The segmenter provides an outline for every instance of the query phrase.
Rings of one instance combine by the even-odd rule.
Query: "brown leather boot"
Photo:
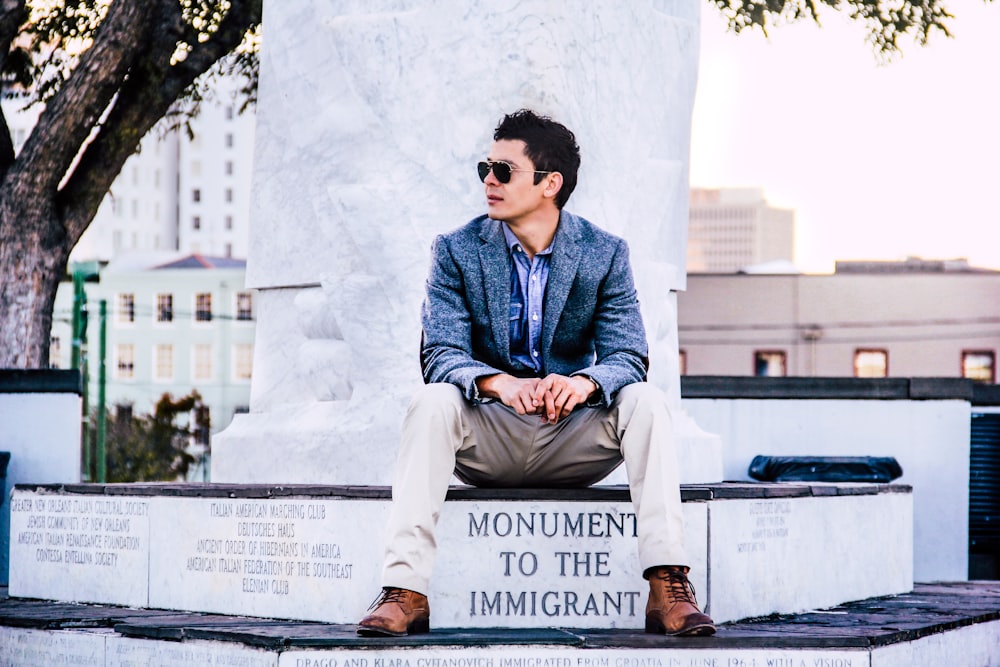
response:
[[[661,566],[648,571],[650,593],[646,608],[646,618],[645,629],[646,633],[664,634],[678,636],[705,636],[714,634],[716,630],[713,620],[707,615],[700,612],[696,602],[694,589],[686,576],[690,568],[683,566]]]
[[[402,588],[384,587],[381,593],[368,609],[372,612],[360,621],[357,630],[358,634],[366,636],[376,636],[380,635],[399,636],[429,632],[429,603],[425,595]]]

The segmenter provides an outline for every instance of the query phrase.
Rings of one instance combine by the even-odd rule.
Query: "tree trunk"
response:
[[[60,280],[64,275],[70,249],[57,232],[61,227],[53,206],[41,203],[36,198],[12,202],[4,191],[0,196],[0,250],[0,266],[4,267],[0,285],[0,368],[47,368],[49,361],[49,341],[55,297]]]

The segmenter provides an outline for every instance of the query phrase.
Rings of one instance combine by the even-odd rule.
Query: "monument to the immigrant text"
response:
[[[721,480],[720,441],[702,432],[680,409],[675,290],[684,289],[690,123],[697,71],[699,4],[698,0],[553,3],[387,0],[265,2],[256,155],[247,286],[257,288],[258,320],[250,410],[213,441],[212,481],[254,483],[389,484],[404,407],[418,384],[419,309],[432,238],[484,212],[486,203],[474,166],[490,149],[492,129],[503,114],[525,106],[554,117],[574,130],[583,156],[579,185],[566,208],[629,240],[650,346],[650,380],[667,391],[674,409],[684,483]]]

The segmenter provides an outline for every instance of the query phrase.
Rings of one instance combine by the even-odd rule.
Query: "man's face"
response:
[[[543,178],[539,184],[535,185],[535,166],[525,152],[526,144],[520,140],[498,140],[493,143],[488,160],[508,163],[512,169],[510,181],[502,184],[491,170],[484,182],[489,217],[496,220],[502,220],[513,226],[546,207],[551,207],[556,211],[553,196],[545,197],[549,178]]]

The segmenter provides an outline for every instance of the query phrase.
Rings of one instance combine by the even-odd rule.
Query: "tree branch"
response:
[[[158,38],[154,46],[122,87],[108,117],[97,136],[88,146],[74,171],[58,195],[68,233],[74,243],[90,223],[106,193],[126,161],[134,152],[140,140],[167,112],[183,91],[224,56],[240,44],[248,28],[261,20],[261,0],[235,0],[216,32],[207,41],[197,44],[184,61],[171,66],[170,61],[176,42],[175,38],[183,28],[179,15],[167,9],[166,5],[178,6],[171,0],[163,0],[155,34]]]
[[[18,33],[19,27],[27,17],[24,0],[0,0],[0,72],[3,71],[11,44]],[[8,124],[2,110],[0,110],[0,180],[7,171],[14,160],[14,149]]]
[[[94,37],[93,45],[81,55],[78,65],[58,93],[48,102],[16,163],[11,168],[8,177],[27,180],[37,192],[51,192],[53,196],[77,155],[113,99],[133,62],[148,42],[146,36],[155,4],[147,1],[137,2],[115,0],[110,6],[106,17]]]
[[[9,50],[9,46],[18,33],[20,27],[27,17],[27,13],[25,7],[25,0],[0,0],[0,46],[4,47],[0,52],[0,63],[5,58]]]

